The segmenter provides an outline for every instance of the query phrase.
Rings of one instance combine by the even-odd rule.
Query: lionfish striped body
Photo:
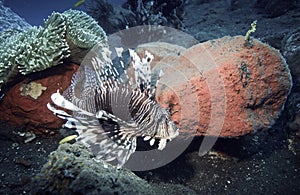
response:
[[[150,64],[153,58],[151,54],[146,51],[146,57],[141,59],[133,50],[129,50],[132,67],[130,66],[126,70],[122,57],[122,49],[116,49],[120,62],[118,67],[112,63],[110,56],[110,52],[107,48],[103,48],[101,54],[80,66],[78,73],[73,76],[71,85],[62,95],[57,92],[50,97],[56,106],[64,108],[73,112],[72,115],[64,111],[58,109],[49,104],[47,106],[53,113],[59,117],[67,120],[65,127],[76,130],[79,135],[76,139],[88,146],[95,155],[97,159],[102,159],[120,167],[124,165],[130,156],[136,149],[136,140],[139,136],[144,137],[145,141],[150,140],[150,145],[154,145],[155,139],[160,139],[158,149],[162,150],[166,145],[167,140],[175,138],[178,134],[178,130],[176,126],[170,119],[170,114],[168,110],[160,107],[153,99],[160,74],[155,84],[151,86],[151,75]],[[133,68],[134,75],[130,75],[128,69]]]

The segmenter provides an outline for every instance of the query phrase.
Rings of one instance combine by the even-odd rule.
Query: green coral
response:
[[[2,31],[0,34],[0,45],[1,47],[5,44],[3,43],[6,43],[6,40],[13,36],[17,33],[23,32],[23,30],[19,29],[7,29],[9,30]]]
[[[245,41],[244,45],[250,47],[252,47],[252,43],[250,37],[250,35],[256,31],[257,20],[256,20],[252,22],[251,25],[251,29],[248,30],[245,36]]]
[[[11,79],[19,72],[24,75],[34,72],[39,71],[58,64],[62,62],[62,59],[69,57],[69,48],[65,40],[65,34],[66,30],[65,19],[58,14],[54,12],[49,19],[45,22],[43,27],[32,27],[24,32],[20,32],[12,34],[12,32],[5,32],[1,37],[6,37],[6,41],[1,44],[0,55],[0,83],[3,83]],[[9,38],[7,37],[10,33],[13,35]]]
[[[66,58],[70,55],[69,47],[65,40],[66,25],[65,18],[61,15],[57,13],[53,13],[45,22],[43,27],[38,28],[34,27],[29,30],[22,36],[20,38],[21,41],[27,44],[20,44],[19,50],[21,54],[16,57],[16,61],[19,65],[19,71],[25,75],[33,72],[40,71],[59,64],[63,62],[61,61]]]
[[[90,48],[94,46],[96,44],[107,44],[107,38],[105,33],[103,30],[94,19],[85,13],[77,10],[69,10],[63,13],[63,14],[67,19],[67,38],[69,38],[73,43],[79,47],[84,48]]]
[[[8,37],[5,36],[9,34],[10,33],[5,33],[5,35],[1,37],[5,37],[7,38],[5,40],[0,46],[0,85],[6,82],[10,77],[14,76],[17,72],[18,65],[16,62],[16,58],[19,54],[19,41],[18,37],[22,35],[22,33],[15,33],[14,36]]]
[[[3,32],[0,35],[1,44],[0,45],[0,87],[11,80],[19,73],[25,75],[52,67],[62,63],[64,59],[69,58],[72,53],[72,49],[77,49],[73,47],[88,49],[92,48],[95,44],[100,43],[103,45],[107,45],[107,38],[105,33],[95,20],[83,12],[75,10],[69,10],[63,13],[53,13],[44,23],[43,27],[32,27],[25,31],[17,31],[11,30]],[[72,42],[72,47],[69,46],[70,42]]]

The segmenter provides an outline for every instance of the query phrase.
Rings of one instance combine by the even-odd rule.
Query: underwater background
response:
[[[5,0],[0,2],[0,88],[0,194],[7,194],[156,194],[300,194],[300,56],[300,0],[281,1],[277,0],[137,0],[88,0],[84,1],[68,0],[61,1],[31,0]],[[212,52],[215,62],[224,69],[218,69],[224,78],[227,97],[227,113],[222,131],[217,135],[212,135],[218,138],[212,149],[202,156],[199,155],[199,149],[205,137],[210,114],[209,96],[205,82],[200,78],[193,80],[199,104],[199,113],[193,113],[194,102],[186,102],[186,106],[190,106],[190,120],[178,122],[181,118],[174,114],[171,119],[182,126],[180,130],[181,136],[191,130],[196,132],[190,144],[179,157],[163,167],[145,171],[131,171],[125,168],[119,170],[102,162],[96,163],[92,158],[93,154],[89,150],[78,143],[59,144],[58,142],[72,133],[67,129],[60,128],[64,121],[56,117],[45,106],[51,101],[50,97],[57,89],[64,90],[69,86],[73,74],[78,70],[83,58],[96,43],[107,44],[107,37],[126,28],[145,25],[159,25],[177,29],[189,35],[194,39],[167,34],[167,37],[175,37],[177,45],[140,45],[136,50],[142,52],[146,48],[159,57],[169,54],[177,60],[167,61],[178,69],[183,70],[188,69],[189,63],[176,59],[178,54],[184,53],[191,58],[198,55],[203,47]],[[173,103],[172,109],[182,111],[169,91],[165,90],[157,96],[157,101]],[[249,30],[250,49],[241,43]],[[230,65],[241,59],[243,63],[239,64],[236,69]],[[142,150],[148,147],[138,140]],[[177,86],[179,91],[186,93],[182,86]],[[251,26],[256,20],[255,27]],[[195,116],[201,114],[200,119]]]
[[[81,10],[83,10],[83,6],[75,7],[75,5],[76,1],[68,0],[63,1],[59,2],[43,1],[34,0],[22,1],[14,0],[10,0],[8,1],[4,1],[4,6],[11,8],[12,10],[13,11],[26,20],[29,24],[34,25],[41,25],[43,24],[43,20],[49,16],[53,11],[60,12],[66,11],[66,10],[75,8]],[[116,5],[120,5],[125,2],[121,0],[111,0],[110,3]]]

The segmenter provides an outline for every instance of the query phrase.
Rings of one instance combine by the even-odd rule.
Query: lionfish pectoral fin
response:
[[[145,141],[149,141],[150,146],[153,146],[156,140],[155,141],[155,137],[147,136],[146,136],[142,139]]]
[[[97,160],[101,159],[114,165],[120,168],[125,164],[131,155],[136,149],[136,134],[137,128],[134,123],[126,122],[111,114],[103,110],[99,110],[95,115],[96,116],[87,120],[82,118],[79,123],[85,124],[90,127],[83,131],[82,132],[77,140],[82,142],[89,147],[95,156],[96,161]]]
[[[62,110],[57,109],[54,107],[49,103],[47,103],[47,108],[51,111],[52,111],[54,115],[62,119],[67,120],[67,121],[64,125],[63,127],[66,127],[70,129],[74,128],[75,125],[76,127],[76,124],[79,124],[79,121],[71,116],[71,115],[66,112]]]
[[[150,146],[153,146],[155,142],[155,138],[152,138],[149,143],[150,143]]]
[[[122,124],[121,122],[119,131],[117,136],[114,137],[117,138],[115,141],[116,142],[118,146],[114,149],[114,152],[116,156],[116,160],[117,162],[116,164],[118,168],[120,168],[127,162],[131,155],[135,152],[137,143],[136,139],[136,129],[130,124],[126,123],[125,123]]]
[[[73,104],[73,103],[64,98],[59,92],[59,90],[57,90],[57,92],[52,94],[51,97],[51,101],[52,99],[53,103],[60,107],[73,111],[80,113],[78,114],[83,114],[88,116],[92,116],[95,115],[91,113],[81,109]]]
[[[105,120],[109,120],[110,119],[114,121],[115,122],[122,122],[124,121],[120,119],[112,114],[109,113],[104,110],[100,110],[96,112],[96,118]]]
[[[78,139],[82,142],[86,143],[86,144],[92,151],[95,156],[96,161],[97,160],[101,159],[114,165],[118,167],[116,168],[121,168],[128,160],[131,155],[135,152],[136,148],[136,137],[132,137],[128,136],[123,140],[121,138],[111,137],[110,137],[104,133],[102,135],[98,135],[95,139],[87,139],[83,138],[87,135],[82,134],[81,137],[82,140]]]
[[[127,122],[119,118],[114,115],[109,113],[104,110],[100,110],[95,114],[96,118],[105,120],[106,121],[110,121],[110,120],[116,123],[121,126],[123,126],[123,128],[118,129],[120,135],[126,133],[132,134],[131,133],[135,134],[137,130],[137,125],[133,122]]]
[[[52,110],[53,114],[63,119],[65,119],[69,117],[70,117],[72,116],[64,111],[57,109],[54,107],[49,103],[47,103],[47,107],[51,112]]]
[[[118,151],[117,160],[117,168],[121,168],[128,160],[131,155],[135,152],[136,148],[136,139],[135,137],[130,141],[130,145],[127,145],[126,148],[128,149],[124,150],[122,149]]]
[[[166,147],[167,139],[160,139],[158,147],[158,150],[162,150]]]

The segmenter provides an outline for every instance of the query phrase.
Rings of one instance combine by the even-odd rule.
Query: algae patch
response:
[[[21,95],[23,96],[27,96],[27,95],[31,97],[36,100],[47,88],[47,87],[42,86],[41,84],[33,81],[34,82],[31,82],[20,87]]]

